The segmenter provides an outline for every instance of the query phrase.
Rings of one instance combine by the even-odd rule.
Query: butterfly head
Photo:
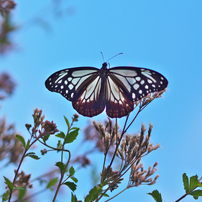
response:
[[[108,66],[107,62],[104,62],[102,65],[102,69],[107,69],[107,64]]]

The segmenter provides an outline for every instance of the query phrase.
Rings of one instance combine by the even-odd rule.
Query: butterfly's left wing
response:
[[[99,68],[91,67],[79,67],[75,68],[70,68],[61,70],[53,74],[46,80],[45,85],[48,90],[59,93],[63,96],[68,100],[71,101],[74,108],[77,112],[85,116],[91,117],[97,115],[103,111],[105,106],[105,102],[103,94],[104,89],[101,84],[101,79],[98,75]]]
[[[153,70],[148,69],[144,68],[134,67],[123,66],[119,66],[119,67],[110,68],[109,71],[109,75],[110,77],[113,81],[123,92],[122,94],[127,97],[127,99],[133,102],[137,101],[147,96],[149,93],[158,92],[163,90],[167,87],[168,83],[167,79],[161,74]]]

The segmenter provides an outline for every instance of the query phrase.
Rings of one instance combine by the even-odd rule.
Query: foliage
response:
[[[72,118],[71,123],[65,116],[64,118],[67,128],[67,132],[58,131],[56,124],[49,120],[44,121],[45,117],[42,113],[43,110],[35,109],[33,115],[34,125],[29,124],[25,124],[30,137],[27,141],[21,134],[16,134],[15,137],[20,145],[21,151],[20,159],[12,181],[8,177],[4,177],[4,181],[7,186],[7,190],[2,195],[2,201],[10,201],[17,193],[17,198],[21,200],[29,200],[33,195],[27,194],[29,189],[33,188],[31,181],[31,174],[25,174],[25,172],[20,170],[25,158],[29,157],[35,160],[42,160],[35,152],[30,151],[37,142],[48,148],[41,150],[41,155],[45,155],[49,152],[53,151],[60,152],[61,159],[54,164],[58,169],[54,172],[57,176],[50,175],[50,180],[45,180],[43,175],[36,179],[41,182],[41,187],[45,183],[45,187],[40,191],[41,193],[48,189],[54,191],[53,197],[53,201],[55,201],[60,191],[62,185],[67,187],[72,192],[76,192],[78,179],[75,177],[76,171],[74,164],[80,165],[81,169],[91,164],[91,160],[89,158],[89,154],[97,150],[104,154],[104,158],[100,176],[100,182],[91,189],[84,199],[85,202],[98,201],[104,197],[108,197],[108,201],[115,197],[127,189],[141,185],[150,185],[154,184],[159,176],[157,174],[152,180],[152,175],[156,172],[157,162],[152,166],[145,170],[142,163],[142,158],[161,146],[158,144],[154,146],[150,143],[151,132],[153,126],[150,124],[148,131],[142,123],[140,134],[128,134],[127,131],[135,120],[140,112],[150,103],[155,99],[162,96],[160,95],[164,92],[159,92],[146,97],[136,104],[137,112],[132,121],[128,124],[129,114],[126,118],[123,129],[118,125],[117,118],[114,123],[110,118],[104,123],[99,123],[93,120],[93,125],[89,125],[84,132],[85,137],[83,143],[90,141],[95,144],[94,149],[89,148],[87,152],[82,155],[71,157],[71,152],[66,147],[77,139],[80,129],[74,125],[78,120],[79,117],[76,113]],[[110,198],[108,194],[118,188],[120,183],[124,180],[124,175],[128,172],[130,172],[130,176],[127,187],[116,195]],[[54,135],[58,140],[55,146],[51,146],[48,142]],[[78,201],[76,195],[72,195],[72,201]],[[114,169],[115,162],[119,162],[119,167]],[[64,153],[68,153],[68,159],[64,159]]]

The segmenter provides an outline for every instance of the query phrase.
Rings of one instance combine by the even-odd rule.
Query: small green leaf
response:
[[[49,139],[50,135],[46,135],[43,137],[43,141],[44,143]]]
[[[68,127],[68,131],[70,127],[70,125],[68,119],[64,116],[65,121]]]
[[[191,177],[190,178],[190,191],[191,191],[198,185],[199,181],[198,180],[198,176],[196,175]]]
[[[72,176],[69,177],[76,183],[78,182],[78,179]]]
[[[61,140],[58,140],[57,147],[57,149],[62,149],[63,145],[62,146]],[[59,152],[59,151],[58,150],[58,152]]]
[[[11,191],[14,189],[14,185],[13,184],[8,178],[4,177],[5,181],[5,185],[6,183]]]
[[[7,201],[9,198],[9,190],[7,190],[2,196],[2,201]]]
[[[30,141],[28,140],[26,145],[25,148],[26,149],[28,150],[30,146]]]
[[[156,202],[162,202],[162,197],[158,190],[155,190],[151,193],[147,193],[152,196]]]
[[[183,180],[184,188],[187,194],[189,191],[189,180],[185,172],[183,175]]]
[[[81,200],[77,200],[76,194],[75,196],[71,191],[71,202],[83,202]]]
[[[79,128],[77,127],[73,127],[69,130],[71,131],[72,130],[79,130]]]
[[[65,138],[65,134],[62,132],[58,133],[54,136],[64,139]]]
[[[25,142],[24,138],[20,135],[17,134],[16,137],[22,144],[23,147],[25,147]]]
[[[77,185],[75,183],[67,181],[68,182],[63,183],[66,185],[74,192],[76,189]]]
[[[74,196],[72,192],[71,195],[71,202],[77,202],[77,199],[75,195]]]
[[[67,134],[67,136],[65,138],[65,143],[70,143],[74,141],[78,135],[78,133],[79,129],[75,129],[75,130]]]
[[[107,183],[107,180],[105,181],[91,189],[89,193],[85,198],[85,202],[92,202],[97,199],[100,194],[101,194],[103,190],[102,191],[103,185],[104,187]]]
[[[24,187],[24,190],[19,190],[18,199],[20,200],[24,197],[26,193],[26,189]]]
[[[63,172],[65,168],[65,164],[62,162],[58,162],[55,164],[58,168],[59,167],[61,174]]]
[[[101,190],[98,186],[95,186],[94,188],[90,190],[89,194],[86,196],[85,201],[86,202],[92,202],[96,199],[98,198],[99,194],[103,193],[102,192],[102,188]]]
[[[193,199],[198,199],[199,196],[202,196],[202,190],[196,190],[190,193],[190,195],[191,195],[195,198]]]
[[[50,181],[47,185],[46,188],[49,188],[53,186],[57,183],[58,179],[59,178],[54,178],[51,180]]]
[[[70,176],[73,176],[75,173],[74,167],[72,165],[69,170]]]
[[[34,152],[30,152],[25,155],[26,156],[30,157],[36,160],[39,160],[40,159],[37,155],[36,156]]]

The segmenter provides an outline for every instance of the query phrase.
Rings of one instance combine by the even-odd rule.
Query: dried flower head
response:
[[[6,122],[5,118],[1,119],[0,120],[0,156],[0,160],[6,159],[10,159],[8,163],[16,163],[18,162],[23,151],[23,149],[21,145],[21,142],[17,140],[16,136],[15,138],[16,133],[15,126],[12,124],[8,125]]]
[[[11,77],[8,73],[1,73],[0,76],[0,92],[1,92],[0,96],[0,100],[4,99],[11,95],[14,91],[16,85]]]
[[[54,134],[57,132],[59,132],[59,129],[58,131],[57,127],[55,123],[53,123],[53,121],[50,122],[46,120],[46,121],[41,123],[41,126],[43,130],[43,135],[47,135]]]
[[[75,113],[73,116],[73,122],[77,122],[79,117],[79,115]]]
[[[37,108],[35,109],[34,110],[34,114],[32,115],[34,119],[34,124],[35,128],[38,128],[39,126],[39,124],[40,126],[43,121],[45,117],[44,114],[42,117],[42,110],[40,110]]]
[[[155,167],[156,167],[158,163],[157,162],[152,166],[154,167],[149,167],[146,171],[145,169],[144,171],[143,164],[133,164],[131,170],[129,183],[129,187],[139,186],[140,185],[145,184],[150,185],[155,184],[156,181],[159,176],[160,175],[156,175],[154,179],[151,178],[151,176],[155,173],[157,169]]]
[[[31,174],[27,175],[25,175],[24,171],[20,171],[22,172],[17,174],[17,178],[15,182],[15,186],[18,187],[31,188],[33,187],[31,183],[30,182]],[[16,173],[16,170],[15,171]]]

